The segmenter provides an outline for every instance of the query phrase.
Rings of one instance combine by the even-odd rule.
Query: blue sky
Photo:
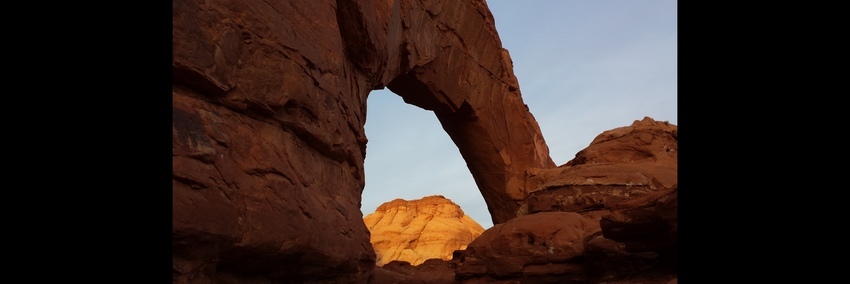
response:
[[[570,160],[599,134],[606,130],[629,125],[645,116],[677,125],[677,0],[487,0],[504,47],[510,52],[523,99],[538,122],[554,162],[560,165]],[[366,180],[361,209],[365,217],[382,203],[398,198],[417,199],[430,195],[442,195],[460,205],[463,210],[486,229],[493,225],[485,203],[461,155],[432,112],[404,103],[400,97],[385,89],[371,92],[368,99],[366,129],[368,141],[365,163]]]

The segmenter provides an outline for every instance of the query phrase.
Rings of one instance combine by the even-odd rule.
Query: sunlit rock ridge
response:
[[[377,257],[377,265],[382,266],[387,263],[396,260],[409,262],[413,265],[422,264],[426,259],[436,258],[444,260],[451,260],[454,251],[463,249],[484,231],[483,227],[463,212],[459,206],[443,196],[437,195],[415,200],[396,199],[378,206],[375,212],[364,217],[364,221],[371,234],[370,240],[375,250]]]

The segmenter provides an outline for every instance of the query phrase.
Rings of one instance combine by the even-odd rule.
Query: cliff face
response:
[[[377,265],[381,266],[392,261],[406,261],[413,265],[418,265],[431,258],[450,260],[455,250],[462,250],[484,231],[483,227],[463,212],[459,206],[442,196],[429,196],[421,199],[407,201],[400,198],[380,205],[375,212],[364,217],[364,221],[371,234],[370,240],[377,256]]]
[[[220,1],[174,0],[173,5],[173,219],[174,283],[206,283],[251,277],[260,282],[278,279],[350,282],[369,280],[376,258],[359,207],[364,180],[366,98],[371,90],[387,87],[410,103],[434,112],[461,152],[497,224],[515,217],[530,190],[527,179],[529,169],[555,168],[536,121],[523,102],[507,50],[503,49],[485,0],[408,0]]]

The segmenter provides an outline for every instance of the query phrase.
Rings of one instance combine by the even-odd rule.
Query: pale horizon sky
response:
[[[677,124],[677,0],[636,1],[631,0],[539,0],[533,1],[487,0],[503,45],[510,52],[523,100],[539,124],[555,164],[560,165],[569,161],[603,131],[628,125],[647,116],[657,120]],[[410,200],[432,195],[442,195],[461,206],[463,211],[486,229],[493,225],[485,203],[461,155],[432,112],[404,103],[400,97],[385,89],[371,92],[367,102],[366,133],[368,140],[365,164],[366,179],[361,208],[364,216],[372,213],[380,204],[399,198]]]

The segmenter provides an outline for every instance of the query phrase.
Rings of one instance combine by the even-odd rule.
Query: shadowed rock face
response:
[[[425,280],[442,283],[677,283],[678,181],[676,174],[678,150],[677,126],[645,118],[627,127],[616,128],[602,133],[585,149],[578,153],[575,159],[556,169],[538,170],[531,180],[540,185],[528,198],[527,212],[520,212],[521,216],[491,227],[470,243],[465,250],[456,250],[451,260],[442,262],[432,259],[428,266],[411,266],[404,263],[390,263],[376,270],[375,283],[402,283]],[[447,277],[454,277],[453,281],[447,281]]]
[[[458,283],[510,283],[516,281],[523,283],[661,283],[676,282],[678,187],[677,183],[678,131],[677,126],[647,117],[628,126],[605,131],[571,161],[557,168],[535,171],[530,183],[539,185],[531,193],[520,212],[521,216],[488,229],[463,251],[457,251],[454,260]]]
[[[677,184],[678,170],[678,126],[646,117],[641,120],[635,120],[632,125],[606,131],[596,137],[589,146],[576,154],[575,158],[560,167],[551,169],[535,170],[529,181],[535,185],[528,198],[526,206],[522,208],[520,214],[554,211],[581,212],[606,209],[619,209],[618,204],[650,195],[656,196],[666,194]]]
[[[371,234],[370,240],[377,255],[377,265],[381,266],[392,261],[404,261],[416,266],[431,258],[450,260],[455,250],[462,250],[484,231],[483,227],[463,212],[459,206],[450,200],[438,195],[410,201],[398,199],[380,205],[375,212],[364,217],[364,221]]]
[[[173,283],[260,283],[283,281],[308,282],[368,282],[376,259],[359,209],[364,180],[366,98],[371,90],[387,87],[412,104],[434,112],[463,155],[497,225],[514,218],[532,188],[527,171],[555,168],[536,121],[523,103],[508,52],[503,48],[484,0],[413,1],[409,0],[218,1],[174,0],[173,7]]]
[[[537,281],[555,283],[579,283],[589,281],[583,260],[585,240],[600,230],[598,221],[572,212],[545,212],[536,214],[521,216],[502,224],[495,225],[470,244],[466,250],[462,252],[456,269],[457,277],[467,281],[471,279],[486,280],[484,283],[502,279],[521,279],[525,281]]]
[[[393,283],[394,284],[445,284],[458,283],[455,279],[455,269],[452,263],[437,259],[429,259],[419,265],[414,266],[407,262],[403,261],[393,261],[386,264],[381,267],[376,267],[372,283],[377,284]]]

